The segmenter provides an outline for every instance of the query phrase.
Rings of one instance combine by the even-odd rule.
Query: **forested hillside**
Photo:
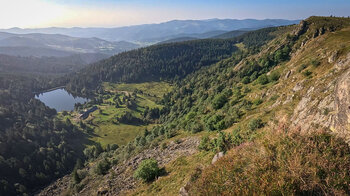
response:
[[[5,174],[0,179],[0,194],[17,195],[29,194],[54,179],[62,177],[41,191],[39,195],[227,195],[345,195],[350,193],[350,152],[346,119],[350,114],[347,108],[350,103],[347,97],[350,84],[350,19],[331,17],[312,17],[296,25],[269,28],[248,32],[230,39],[211,39],[162,44],[122,53],[56,80],[49,77],[26,77],[15,75],[1,75],[0,123],[5,125],[0,134],[0,171]],[[84,105],[77,105],[74,111],[58,113],[33,98],[33,92],[65,85],[67,89],[78,94],[88,94],[92,101]],[[99,108],[85,119],[75,119],[81,110],[93,107]],[[116,133],[123,133],[128,140],[121,140]]]
[[[33,93],[56,86],[58,84],[52,82],[51,78],[38,75],[36,76],[20,76],[12,74],[0,74],[0,122],[1,126],[0,131],[0,195],[24,195],[32,192],[42,186],[48,184],[46,183],[70,172],[78,158],[83,159],[82,153],[85,133],[68,121],[64,122],[55,119],[56,111],[47,107],[41,102],[33,97]]]
[[[87,168],[76,169],[71,176],[63,178],[60,185],[55,183],[43,191],[40,195],[52,195],[60,193],[70,194],[153,195],[176,194],[189,195],[290,194],[342,195],[350,193],[349,184],[350,149],[346,141],[347,135],[345,130],[336,128],[344,126],[342,119],[348,112],[338,108],[347,103],[347,99],[342,99],[342,89],[347,89],[350,45],[349,34],[350,20],[345,18],[323,17],[311,17],[298,25],[252,31],[233,39],[215,43],[229,43],[238,48],[218,58],[210,53],[216,49],[205,50],[210,54],[202,54],[214,58],[204,65],[195,60],[180,74],[177,66],[171,60],[168,64],[144,63],[155,61],[159,55],[149,55],[150,50],[161,49],[166,46],[171,47],[210,42],[215,40],[193,41],[151,47],[119,55],[105,61],[110,64],[97,64],[79,73],[80,78],[90,74],[90,81],[79,85],[87,89],[96,89],[97,85],[90,85],[94,82],[139,82],[153,80],[161,80],[176,81],[172,91],[164,96],[160,103],[164,106],[158,120],[162,123],[145,132],[126,145],[114,150],[105,151],[100,156],[92,158],[86,164],[96,169],[87,175]],[[139,60],[147,57],[147,61],[140,60],[140,63],[128,63],[128,70],[132,70],[132,65],[136,66],[136,73],[132,74],[119,67],[118,59],[132,54]],[[156,74],[149,76],[147,71],[143,67],[151,68]],[[76,77],[68,85],[78,84]],[[170,72],[162,72],[160,67]],[[120,73],[128,73],[124,78]],[[305,117],[311,121],[305,122]]]
[[[233,39],[212,39],[198,40],[176,43],[172,43],[152,46],[123,53],[97,63],[87,68],[82,70],[77,74],[71,77],[67,86],[71,91],[81,93],[87,89],[96,89],[101,82],[129,82],[168,81],[179,80],[191,73],[198,70],[203,67],[208,66],[221,60],[230,57],[234,52],[238,51],[236,44],[241,43],[249,47],[250,52],[254,52],[267,41],[273,39],[275,35],[271,34],[279,28],[268,28],[245,34]]]

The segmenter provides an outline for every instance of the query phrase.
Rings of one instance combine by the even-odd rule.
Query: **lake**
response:
[[[48,107],[56,109],[57,112],[66,111],[71,111],[74,109],[74,105],[77,103],[84,103],[88,101],[88,99],[80,97],[75,97],[64,89],[58,89],[54,90],[36,95],[35,98],[36,98],[43,102]]]

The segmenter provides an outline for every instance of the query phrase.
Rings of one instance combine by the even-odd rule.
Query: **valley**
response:
[[[350,18],[313,16],[294,24],[254,29],[241,28],[206,39],[193,39],[187,36],[161,40],[165,42],[116,54],[73,70],[59,72],[54,66],[48,71],[23,70],[4,68],[6,72],[0,74],[0,188],[0,194],[13,195],[181,195],[349,195],[350,164],[348,92],[349,88],[350,50]],[[44,98],[52,93],[51,100],[70,106],[63,109],[50,104]],[[64,87],[40,96],[35,96],[35,92],[42,92],[56,87]],[[26,57],[28,63],[40,57]],[[153,37],[140,37],[139,39],[150,41]],[[52,31],[49,29],[40,29],[37,31]],[[184,22],[172,21],[167,24]],[[135,39],[131,33],[130,39]]]

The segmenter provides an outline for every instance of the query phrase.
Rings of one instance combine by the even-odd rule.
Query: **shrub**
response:
[[[254,106],[255,105],[259,105],[263,103],[263,100],[259,98],[254,100],[253,101]]]
[[[74,183],[75,184],[79,184],[81,180],[77,171],[77,167],[76,169],[75,167],[72,173],[72,179]]]
[[[299,66],[297,70],[299,73],[308,67],[307,66],[306,64],[303,64]]]
[[[209,151],[211,147],[210,146],[210,140],[208,136],[203,136],[201,139],[199,146],[198,145],[199,150],[208,151]]]
[[[110,168],[110,163],[106,158],[97,163],[97,165],[95,169],[96,174],[100,175],[104,175],[107,174],[107,173]]]
[[[249,129],[252,131],[254,131],[258,129],[263,127],[264,125],[261,119],[257,118],[259,119],[252,119],[248,124]]]
[[[213,131],[217,129],[217,125],[223,118],[223,116],[217,115],[216,114],[212,116],[205,120],[205,124],[206,128],[210,131]]]
[[[227,97],[223,94],[220,94],[216,96],[213,100],[212,104],[214,109],[219,109],[223,107],[227,101]]]
[[[247,76],[246,76],[240,81],[244,84],[246,84],[250,83],[250,78]]]
[[[236,128],[238,129],[233,130],[232,135],[232,145],[234,146],[238,146],[242,144],[244,140],[243,141],[243,137],[241,135],[240,130],[241,132],[240,128]]]
[[[196,112],[189,112],[186,116],[186,120],[188,121],[192,119],[196,116]]]
[[[257,80],[259,84],[264,85],[268,83],[269,82],[267,77],[264,73],[263,75],[259,76]]]
[[[272,101],[276,101],[279,97],[279,95],[275,94],[277,95],[273,95],[270,99]]]
[[[152,159],[146,159],[148,160],[143,160],[138,167],[134,174],[135,179],[139,179],[145,182],[149,182],[153,180],[159,175],[161,170],[160,169],[156,160]]]
[[[193,121],[195,122],[193,122],[189,124],[189,128],[192,133],[197,133],[203,130],[203,127],[201,123],[199,122]]]
[[[280,77],[280,76],[279,72],[275,71],[273,72],[269,75],[268,81],[269,80],[271,82],[278,81]]]
[[[322,63],[318,60],[315,59],[311,61],[312,66],[315,67],[317,67]]]
[[[305,77],[307,77],[311,76],[312,72],[308,70],[307,70],[302,73]]]

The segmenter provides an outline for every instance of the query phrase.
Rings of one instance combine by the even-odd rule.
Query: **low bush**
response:
[[[308,70],[305,71],[301,73],[306,77],[308,77],[312,75],[312,72]]]
[[[264,125],[261,119],[257,118],[259,119],[252,119],[248,124],[249,129],[252,131],[254,131],[258,129],[263,127]]]
[[[97,163],[97,165],[95,169],[95,173],[99,175],[103,175],[107,174],[109,169],[110,169],[110,165],[111,166],[109,161],[106,159],[105,159],[101,160],[101,161]]]
[[[259,76],[257,80],[259,84],[264,85],[268,83],[269,83],[268,77],[264,74],[260,76]]]
[[[160,175],[161,170],[158,166],[158,164],[156,160],[152,159],[146,159],[148,160],[143,160],[139,165],[137,169],[134,174],[135,179],[139,179],[145,182],[149,182],[153,180],[158,176]]]
[[[322,63],[318,60],[315,59],[311,61],[312,66],[315,67],[317,67]]]

